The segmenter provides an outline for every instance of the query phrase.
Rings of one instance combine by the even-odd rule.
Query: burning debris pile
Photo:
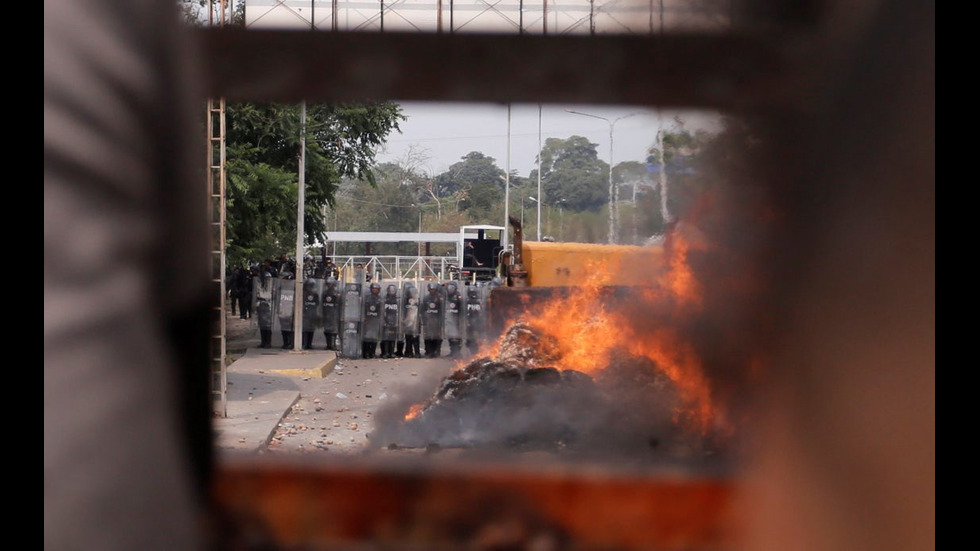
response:
[[[428,447],[558,451],[568,454],[632,453],[676,455],[681,449],[688,453],[701,447],[701,435],[679,429],[676,423],[677,391],[671,380],[645,358],[639,358],[623,353],[618,361],[599,372],[595,378],[581,371],[562,368],[561,344],[524,322],[511,325],[501,340],[495,357],[480,357],[443,379],[435,393],[425,401],[415,405],[394,427],[381,427],[372,437],[373,444],[391,449]]]

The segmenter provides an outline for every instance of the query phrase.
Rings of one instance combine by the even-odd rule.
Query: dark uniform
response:
[[[273,312],[272,304],[273,296],[273,284],[274,280],[269,272],[263,272],[260,278],[254,282],[256,311],[258,320],[258,325],[260,333],[260,348],[271,348],[272,344]]]
[[[258,270],[255,268],[250,271],[242,270],[239,274],[237,287],[236,291],[237,295],[236,299],[239,303],[239,313],[241,319],[251,319],[252,315],[253,293],[253,279],[258,276]]]
[[[459,291],[457,281],[449,281],[446,285],[446,293],[444,317],[444,336],[448,340],[450,349],[449,356],[455,358],[460,357],[464,330],[464,317],[462,305],[462,297]]]
[[[387,286],[385,295],[383,299],[381,358],[393,358],[395,354],[395,343],[398,339],[399,323],[399,309],[397,287],[394,283]]]
[[[363,309],[362,284],[358,282],[350,282],[346,284],[343,299],[341,319],[342,326],[341,341],[341,356],[350,359],[361,358],[363,354],[363,347],[361,339],[361,333],[363,322]]]
[[[422,302],[422,335],[424,343],[424,353],[426,358],[435,358],[440,356],[443,339],[443,301],[440,291],[440,285],[435,282],[430,282],[427,287],[427,293]]]
[[[337,340],[340,324],[341,295],[340,291],[337,287],[337,281],[335,277],[328,277],[322,294],[321,311],[321,315],[323,326],[323,331],[326,341],[326,350],[338,350]]]
[[[309,278],[304,281],[303,292],[303,336],[302,349],[311,349],[316,329],[320,322],[321,309],[320,304],[321,299],[316,280]]]
[[[484,292],[485,288],[480,288],[471,286],[467,289],[466,312],[466,344],[470,354],[476,354],[486,337],[487,330],[487,318],[484,306]]]
[[[362,357],[367,359],[376,357],[378,343],[381,338],[381,315],[383,304],[380,294],[380,283],[370,283],[369,292],[364,299],[362,338]]]
[[[283,343],[281,348],[285,350],[294,348],[294,302],[295,298],[294,279],[290,271],[280,272],[279,285],[278,310],[277,310]]]
[[[404,356],[410,358],[421,358],[420,348],[419,325],[419,290],[413,283],[408,282],[404,285],[401,309],[401,334],[403,338],[399,343],[399,349],[404,350]]]

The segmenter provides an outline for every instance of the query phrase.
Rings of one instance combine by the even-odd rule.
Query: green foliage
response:
[[[469,211],[470,216],[477,219],[489,217],[501,204],[504,198],[505,172],[495,165],[495,159],[475,151],[469,153],[443,173],[437,176],[435,180],[438,197],[452,197],[458,211]]]
[[[228,184],[227,193],[228,208],[227,227],[229,264],[236,265],[295,249],[296,215],[301,134],[300,109],[299,105],[239,103],[228,105],[226,112]],[[342,178],[363,180],[374,186],[375,152],[404,118],[396,103],[383,102],[365,104],[314,104],[307,107],[307,123],[305,129],[305,242],[311,244],[321,239],[326,228],[322,214],[333,203]]]
[[[572,211],[596,211],[609,200],[608,164],[599,159],[596,149],[597,145],[580,136],[573,136],[564,140],[553,138],[547,139],[541,153],[542,187],[544,191],[546,204],[556,205],[560,203]]]

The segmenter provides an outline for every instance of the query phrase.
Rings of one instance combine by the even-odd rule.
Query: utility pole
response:
[[[509,230],[507,229],[509,225],[509,208],[510,178],[510,163],[511,141],[511,105],[508,101],[507,108],[507,146],[506,163],[505,186],[505,191],[504,218],[503,222],[504,230],[502,238],[502,245],[504,250],[507,250],[509,242]]]
[[[299,352],[302,348],[302,339],[295,336],[301,335],[303,310],[302,289],[304,278],[303,266],[305,253],[304,244],[305,222],[304,218],[305,204],[305,153],[306,103],[304,99],[300,107],[300,142],[298,182],[297,230],[296,251],[296,268],[294,282],[294,294],[293,298],[294,316],[293,330],[294,334],[293,343],[293,349]]]
[[[623,119],[634,116],[640,113],[632,113],[621,116],[615,119],[610,119],[592,114],[566,109],[567,112],[594,118],[606,121],[609,126],[609,130],[610,146],[608,180],[609,188],[609,213],[608,244],[615,244],[618,240],[617,236],[618,218],[618,188],[613,184],[614,146],[613,140],[614,134],[614,127],[616,123]]]
[[[539,102],[538,109],[539,113],[538,135],[539,141],[537,164],[537,189],[538,197],[542,198],[541,177],[541,171],[542,133],[541,129],[542,117],[542,107]],[[542,236],[541,227],[541,203],[537,202],[537,220],[536,224],[537,230],[537,241],[541,241]]]

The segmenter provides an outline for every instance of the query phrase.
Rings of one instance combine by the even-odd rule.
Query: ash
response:
[[[677,392],[671,381],[649,360],[623,354],[593,378],[583,372],[561,368],[561,357],[558,345],[523,322],[509,327],[504,337],[497,357],[480,357],[440,381],[434,393],[424,400],[418,414],[409,420],[403,419],[409,407],[403,403],[398,415],[381,416],[378,421],[387,418],[370,437],[373,446],[391,448],[464,448],[484,450],[549,451],[568,456],[592,457],[610,454],[620,457],[640,457],[689,458],[713,455],[718,452],[704,437],[679,428],[674,419],[678,404]]]

